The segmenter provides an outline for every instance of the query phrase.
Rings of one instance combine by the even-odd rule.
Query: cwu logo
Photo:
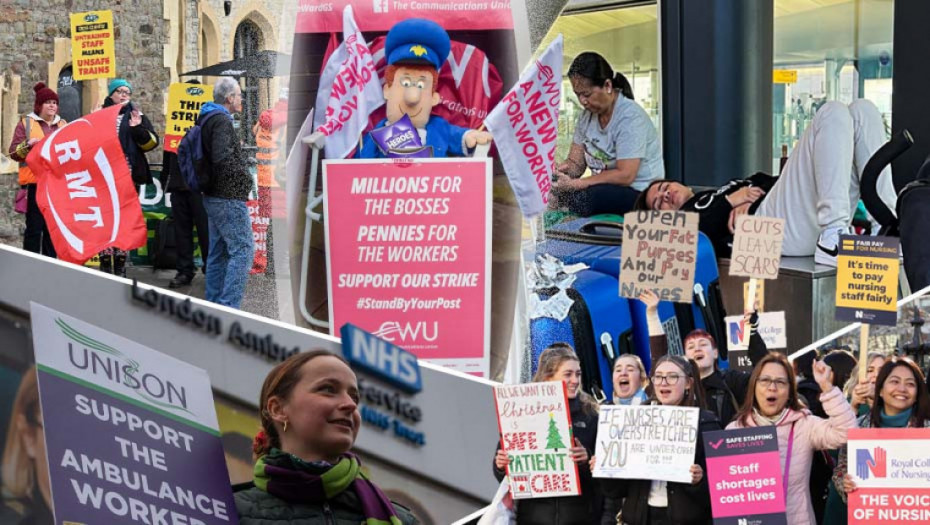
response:
[[[374,335],[388,341],[393,342],[397,341],[406,342],[424,340],[428,342],[434,342],[438,337],[438,322],[433,321],[431,333],[429,323],[422,321],[414,323],[406,323],[402,324],[396,321],[385,321],[374,333]]]
[[[886,449],[879,447],[875,447],[871,452],[867,449],[856,449],[856,474],[860,479],[865,480],[869,479],[870,474],[876,478],[883,478],[887,477],[887,458]]]

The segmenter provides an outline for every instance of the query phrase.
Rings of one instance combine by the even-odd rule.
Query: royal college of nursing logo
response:
[[[856,474],[860,479],[865,480],[869,479],[870,473],[875,478],[883,478],[887,477],[887,455],[886,450],[880,447],[876,447],[871,452],[867,449],[856,449]]]

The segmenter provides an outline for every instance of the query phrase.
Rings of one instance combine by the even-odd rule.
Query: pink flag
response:
[[[493,136],[499,155],[523,214],[527,217],[533,217],[543,212],[548,202],[557,144],[559,106],[561,97],[562,61],[562,36],[559,35],[537,61],[525,70],[516,85],[505,96],[486,119],[485,124]]]
[[[319,124],[316,130],[326,135],[325,156],[330,159],[340,159],[346,157],[358,143],[359,137],[367,124],[370,113],[385,103],[383,94],[370,50],[355,22],[350,4],[343,12],[343,43],[330,56],[324,69],[320,85],[327,87],[319,92],[317,102]]]

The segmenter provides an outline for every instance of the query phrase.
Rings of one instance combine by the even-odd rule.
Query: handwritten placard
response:
[[[572,444],[571,423],[564,382],[548,382],[498,386],[494,390],[503,450],[507,452],[509,460],[508,469],[512,496],[517,499],[579,495],[580,491],[577,466],[571,459],[569,450]]]
[[[860,321],[864,323],[895,326],[897,319],[897,299],[899,264],[898,260],[899,240],[891,237],[841,236],[838,248],[836,301],[836,319],[843,321]]]
[[[620,278],[620,293],[621,297],[636,298],[646,289],[654,291],[662,301],[692,303],[695,265],[697,258],[698,230],[698,214],[689,212],[644,210],[631,212],[624,216],[624,222]]]
[[[691,481],[690,467],[694,464],[695,452],[698,432],[699,408],[693,407],[663,406],[659,405],[642,406],[602,406],[599,413],[594,477],[609,478],[661,480],[687,483]]]
[[[743,276],[760,279],[777,279],[784,236],[784,219],[747,215],[741,215],[736,218],[733,246],[729,271],[730,276]]]

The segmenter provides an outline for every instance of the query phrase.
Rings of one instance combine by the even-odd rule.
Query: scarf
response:
[[[627,398],[620,398],[614,395],[614,403],[618,405],[640,405],[644,404],[647,399],[646,393],[644,388],[639,388],[631,397]]]
[[[905,428],[907,427],[912,414],[913,407],[912,407],[894,416],[888,416],[883,409],[880,414],[880,422],[882,428]]]
[[[755,422],[760,426],[777,426],[784,418],[788,412],[788,408],[786,407],[778,414],[772,417],[765,416],[758,411],[758,409],[754,408],[752,415]]]
[[[312,504],[321,504],[348,490],[353,491],[358,498],[365,521],[363,525],[403,525],[390,501],[362,472],[356,455],[349,453],[343,454],[335,466],[324,463],[308,463],[295,456],[273,448],[268,454],[259,458],[254,467],[254,482],[256,487],[289,503]]]

